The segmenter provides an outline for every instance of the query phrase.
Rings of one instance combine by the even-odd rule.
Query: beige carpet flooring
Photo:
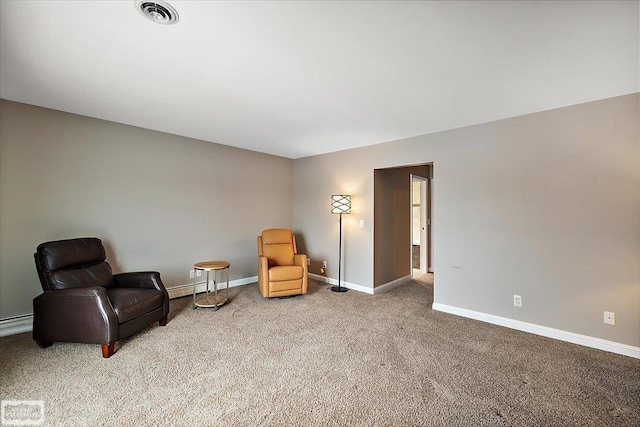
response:
[[[254,284],[230,289],[231,302],[217,311],[200,308],[192,310],[190,297],[172,300],[169,324],[162,328],[156,324],[116,345],[117,352],[109,359],[102,359],[98,345],[56,343],[48,349],[37,348],[28,333],[0,338],[0,398],[4,400],[42,400],[45,404],[45,426],[509,426],[640,426],[640,360],[634,359],[430,310],[433,285],[414,281],[376,296],[350,291],[344,294],[332,293],[327,285],[311,282],[309,295],[284,299],[264,300]]]

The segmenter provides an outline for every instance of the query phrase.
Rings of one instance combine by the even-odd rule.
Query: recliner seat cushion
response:
[[[118,322],[121,324],[141,316],[162,306],[164,299],[164,293],[156,289],[122,288],[110,287],[106,289],[107,295],[118,318]]]
[[[270,282],[278,281],[299,280],[303,279],[303,267],[299,266],[275,266],[270,268],[268,273]]]

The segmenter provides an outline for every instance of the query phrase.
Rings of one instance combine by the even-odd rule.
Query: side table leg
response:
[[[218,307],[219,308],[217,300],[217,286],[218,270],[215,270],[214,273],[214,300],[215,310],[217,311]]]
[[[197,307],[196,302],[196,281],[197,271],[194,267],[193,274],[193,282],[192,280],[193,286],[193,307],[194,311]]]
[[[210,272],[211,271],[207,270],[206,275],[206,298],[208,299],[209,290],[209,286]]]

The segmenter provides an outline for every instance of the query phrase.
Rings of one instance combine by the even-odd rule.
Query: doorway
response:
[[[431,232],[432,217],[431,184],[433,173],[433,163],[420,164],[378,169],[374,169],[374,234],[374,288],[401,283],[410,280],[414,277],[412,264],[415,264],[418,270],[426,270],[424,274],[415,275],[421,277],[428,275],[431,270],[433,256]],[[421,235],[419,247],[421,248],[418,261],[412,263],[413,249],[412,223],[413,199],[419,203],[422,227],[415,227]],[[412,198],[413,175],[420,181],[421,191],[420,195]]]

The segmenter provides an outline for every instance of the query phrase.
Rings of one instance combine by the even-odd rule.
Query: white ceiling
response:
[[[24,1],[0,0],[0,94],[1,98],[286,157],[297,158],[460,127],[640,91],[639,2],[273,2],[169,1],[181,15],[177,25],[165,26],[149,22],[135,10],[133,1]]]

